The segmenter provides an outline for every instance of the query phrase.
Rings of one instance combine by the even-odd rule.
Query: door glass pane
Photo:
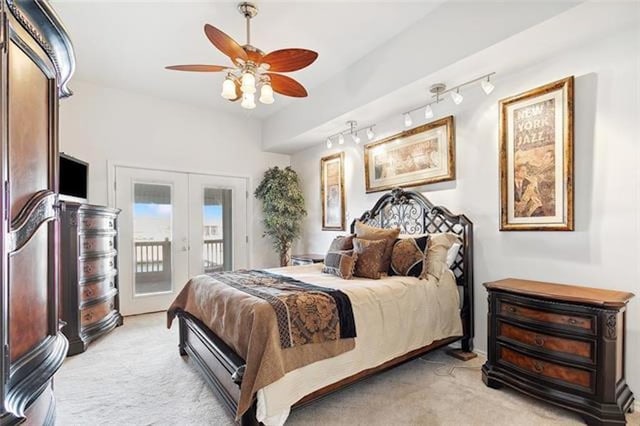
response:
[[[171,185],[135,183],[134,189],[133,227],[135,262],[135,294],[139,295],[163,292],[170,292],[172,288],[172,261],[171,256],[172,234],[172,220]]]
[[[204,188],[203,217],[203,269],[205,273],[224,271],[232,269],[232,225],[231,227],[232,190],[228,189],[212,188]]]

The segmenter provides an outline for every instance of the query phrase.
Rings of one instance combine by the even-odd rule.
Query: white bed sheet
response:
[[[459,295],[453,273],[448,269],[439,281],[430,276],[427,280],[401,276],[386,277],[379,280],[356,278],[347,281],[321,272],[322,264],[273,269],[269,271],[295,278],[304,282],[337,289],[347,294],[352,304],[357,336],[355,349],[335,357],[320,361],[290,372],[277,381],[259,390],[257,394],[257,419],[268,426],[278,426],[284,424],[294,403],[308,394],[366,369],[371,368],[440,339],[463,334],[459,305]]]

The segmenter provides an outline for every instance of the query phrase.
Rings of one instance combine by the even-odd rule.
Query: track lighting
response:
[[[458,105],[462,102],[464,98],[459,92],[459,87],[455,92],[451,92],[451,97],[453,101],[456,105]]]
[[[371,141],[375,136],[375,134],[372,128],[373,127],[371,127],[367,129],[366,134],[368,140]]]
[[[425,113],[424,114],[426,119],[428,119],[433,118],[434,114],[433,110],[430,104],[428,104],[425,109]]]
[[[493,91],[495,87],[490,81],[490,76],[487,76],[486,80],[482,80],[481,82],[481,86],[486,95],[488,95]]]
[[[405,127],[409,127],[411,126],[413,122],[410,114],[408,112],[404,114],[404,123]]]
[[[352,141],[356,144],[361,144],[362,138],[358,133],[365,132],[367,138],[370,142],[375,136],[374,128],[375,124],[370,125],[366,127],[358,127],[357,121],[353,120],[350,120],[345,123],[347,128],[341,131],[327,137],[325,144],[328,150],[333,146],[333,142],[336,141],[339,145],[343,145],[345,141],[345,135],[350,135]]]
[[[232,100],[230,99],[236,99],[237,97],[236,89],[234,81],[232,80],[230,76],[227,76],[223,83],[221,95],[224,99]]]

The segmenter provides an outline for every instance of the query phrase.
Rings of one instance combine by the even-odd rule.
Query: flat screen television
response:
[[[59,160],[59,192],[62,199],[66,198],[71,199],[80,199],[86,201],[88,193],[88,163],[87,163],[64,153],[60,153]]]

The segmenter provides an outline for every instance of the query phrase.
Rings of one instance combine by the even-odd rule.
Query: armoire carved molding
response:
[[[9,425],[25,422],[29,424],[54,424],[55,406],[52,389],[53,376],[61,365],[66,355],[68,343],[60,331],[58,302],[59,294],[58,153],[58,101],[72,93],[67,86],[75,65],[73,48],[64,28],[51,6],[44,0],[0,0],[0,168],[2,173],[0,185],[1,231],[0,248],[0,278],[3,286],[0,295],[0,374],[2,381],[0,388],[0,423]]]

